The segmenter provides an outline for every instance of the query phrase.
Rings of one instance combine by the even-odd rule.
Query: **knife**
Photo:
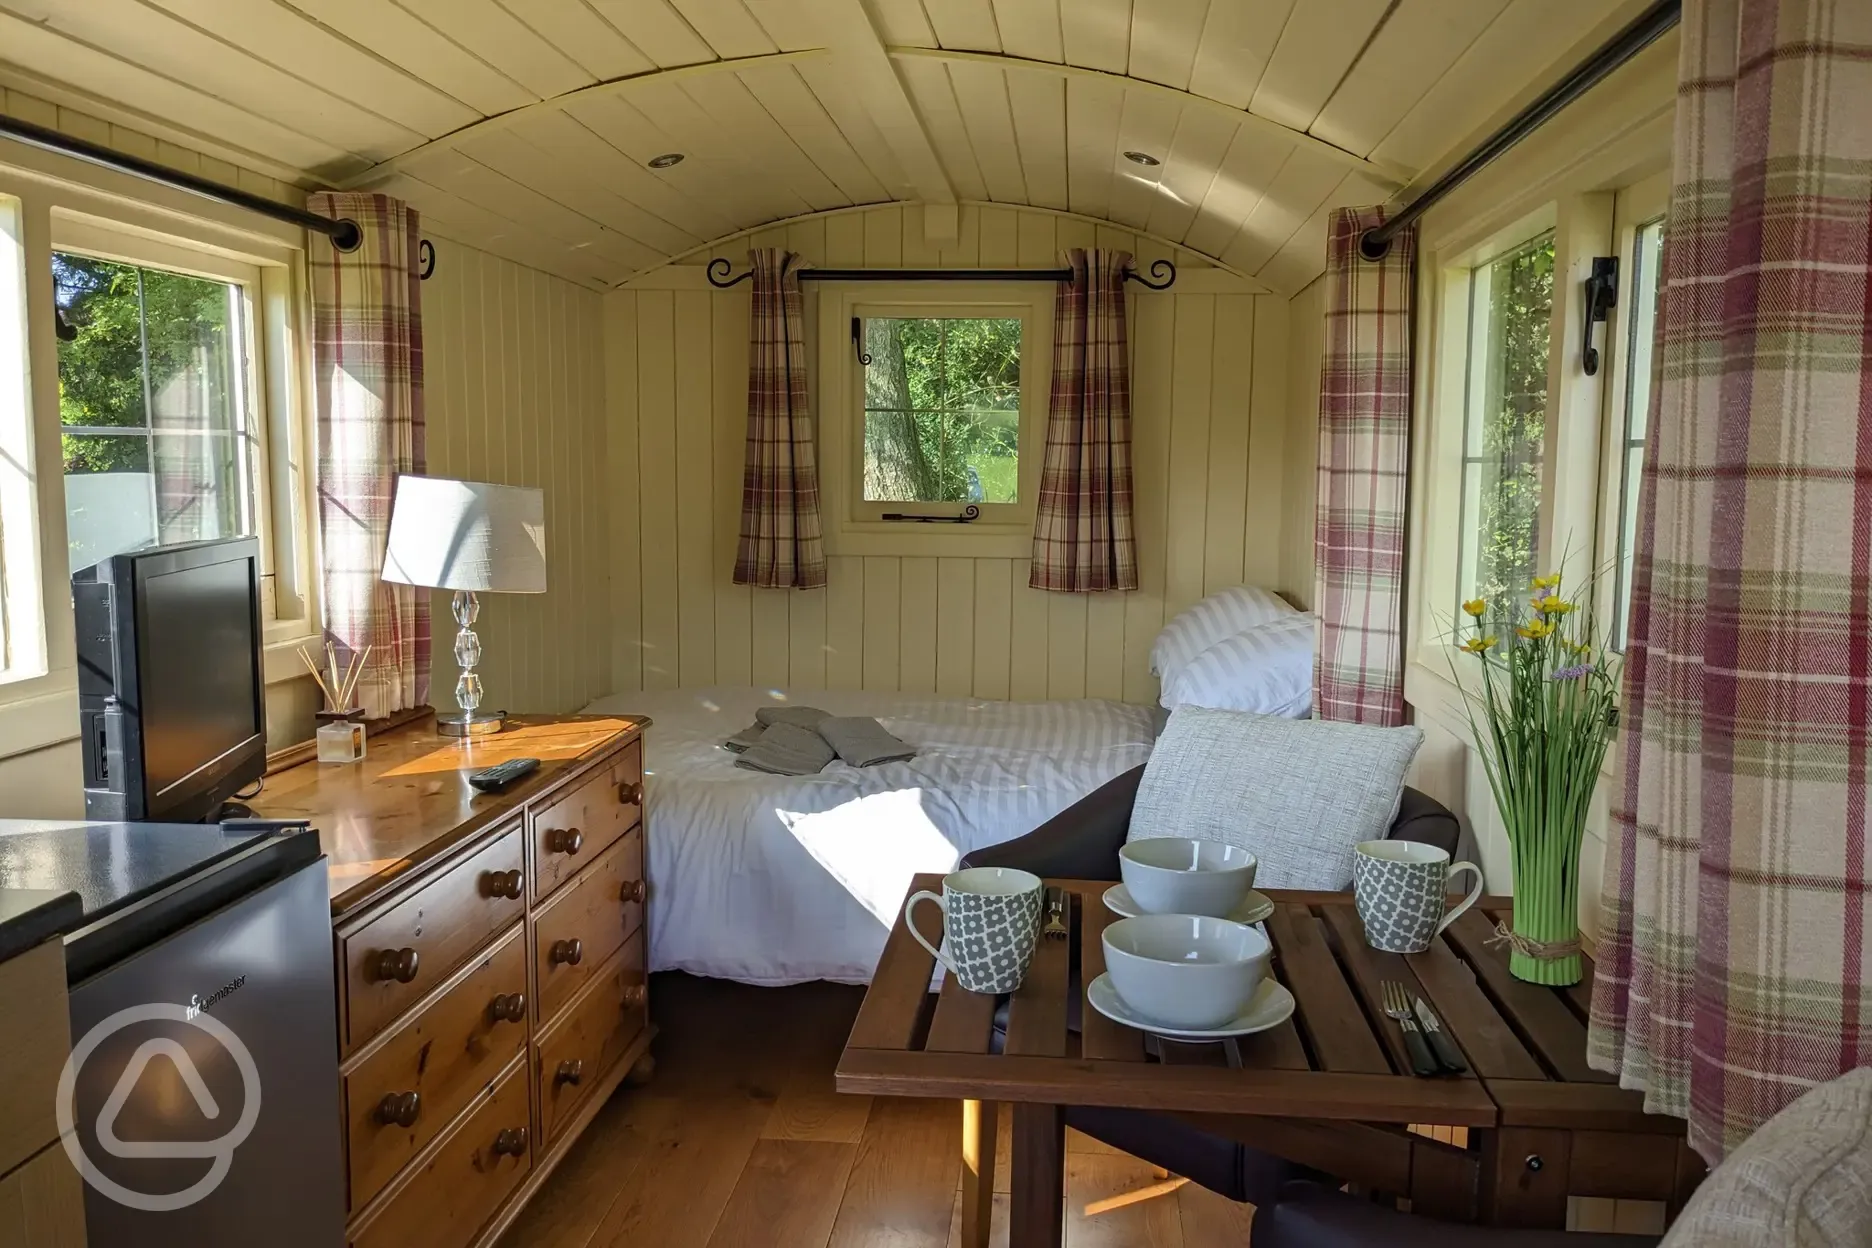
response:
[[[1414,999],[1414,1010],[1439,1064],[1452,1073],[1463,1073],[1468,1069],[1457,1046],[1444,1029],[1438,1017],[1420,996]]]

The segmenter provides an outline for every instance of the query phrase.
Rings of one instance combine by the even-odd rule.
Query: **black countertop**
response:
[[[8,960],[47,940],[76,928],[83,920],[83,908],[79,894],[68,890],[0,887],[0,963]]]
[[[202,906],[226,896],[239,876],[287,871],[319,858],[316,833],[260,828],[226,828],[211,824],[170,824],[0,819],[0,952],[9,955],[57,933],[67,935],[68,971],[76,975],[123,951],[139,931],[149,933],[148,914],[186,893],[200,900],[184,902],[176,922],[198,913]],[[16,917],[4,899],[18,895]],[[226,887],[211,882],[226,876]]]

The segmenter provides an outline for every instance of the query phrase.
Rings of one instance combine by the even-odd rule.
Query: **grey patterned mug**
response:
[[[985,867],[960,870],[945,877],[941,894],[926,890],[913,894],[905,904],[905,918],[911,935],[928,949],[967,991],[998,994],[1015,992],[1024,978],[1038,938],[1042,900],[1042,880],[1029,872],[1010,868]],[[945,938],[939,950],[917,928],[911,914],[918,903],[925,900],[935,902],[945,914]]]
[[[1413,841],[1379,840],[1362,842],[1354,848],[1354,888],[1356,904],[1370,946],[1381,951],[1412,954],[1426,950],[1436,936],[1476,902],[1484,887],[1481,869],[1470,861],[1451,864],[1449,853],[1437,847]],[[1475,881],[1464,901],[1446,912],[1449,879],[1464,870],[1474,873]]]

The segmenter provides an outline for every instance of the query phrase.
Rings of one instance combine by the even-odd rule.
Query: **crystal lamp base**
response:
[[[459,627],[453,651],[461,672],[455,690],[455,698],[461,710],[459,715],[437,716],[437,730],[442,736],[469,737],[498,733],[505,727],[505,712],[479,713],[482,691],[479,674],[474,670],[481,656],[481,645],[472,627],[478,617],[479,603],[472,591],[456,591],[452,597],[451,612]]]

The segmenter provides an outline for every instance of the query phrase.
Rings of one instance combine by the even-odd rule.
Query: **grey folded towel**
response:
[[[862,767],[914,757],[915,748],[891,734],[876,719],[869,717],[828,716],[816,725],[817,734],[833,749],[841,760],[852,766]]]
[[[831,717],[829,712],[810,706],[761,707],[756,713],[756,721],[759,725],[768,726],[781,723],[807,728],[815,728],[823,721]]]
[[[742,753],[759,741],[766,730],[766,726],[758,722],[741,730],[723,742],[723,747],[734,753]]]
[[[781,722],[768,725],[759,738],[745,750],[735,762],[736,767],[774,774],[802,776],[818,773],[837,756],[835,750],[812,728]]]

